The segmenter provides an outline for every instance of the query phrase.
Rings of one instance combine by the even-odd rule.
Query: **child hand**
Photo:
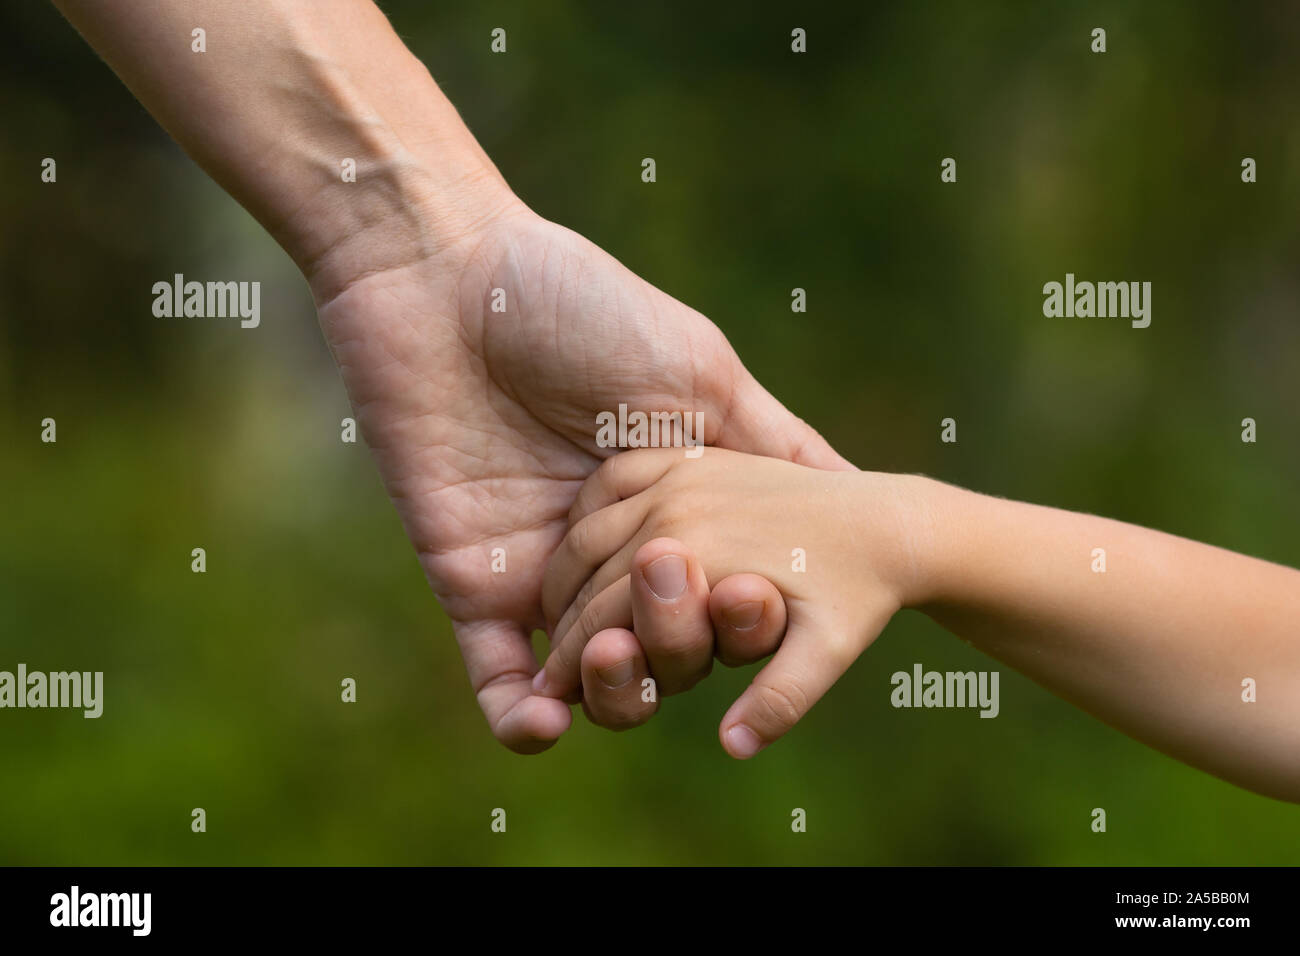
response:
[[[686,458],[681,449],[644,449],[621,453],[606,461],[584,484],[570,514],[570,530],[549,564],[543,586],[543,606],[555,640],[547,665],[547,694],[562,697],[579,687],[581,654],[588,639],[604,628],[631,626],[631,561],[640,546],[659,537],[674,537],[695,552],[711,585],[732,574],[752,572],[771,580],[784,597],[788,613],[787,633],[777,653],[723,718],[719,732],[725,749],[735,757],[748,758],[789,730],[872,642],[893,614],[916,597],[917,584],[912,557],[921,502],[914,478],[861,472],[830,472],[711,447],[698,458]]]

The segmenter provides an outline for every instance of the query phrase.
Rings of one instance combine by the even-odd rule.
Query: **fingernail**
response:
[[[630,658],[605,668],[596,668],[596,672],[600,679],[610,688],[617,688],[625,684],[633,678],[635,669],[634,660]]]
[[[685,560],[680,555],[665,555],[650,563],[643,571],[643,576],[652,593],[661,600],[672,600],[678,597],[685,589],[687,581],[687,569]]]
[[[751,601],[732,607],[724,609],[721,615],[725,624],[729,627],[736,630],[747,630],[756,626],[760,619],[764,608],[764,601]]]
[[[548,681],[547,672],[545,667],[537,672],[532,681],[532,689],[535,694],[543,694],[547,688]]]
[[[736,757],[740,759],[747,759],[755,755],[762,747],[762,743],[759,737],[749,728],[742,724],[738,724],[727,730],[726,737],[729,751]]]

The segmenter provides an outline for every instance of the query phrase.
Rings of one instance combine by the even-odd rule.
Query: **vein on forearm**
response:
[[[104,0],[55,0],[56,4],[180,145],[269,230],[326,298],[359,275],[407,264],[453,240],[466,219],[459,196],[475,183],[501,179],[422,65],[408,51],[370,0],[273,0],[244,6],[200,0],[115,3]],[[191,30],[206,30],[206,53],[191,51]],[[356,162],[356,182],[344,182],[341,165],[346,158]]]

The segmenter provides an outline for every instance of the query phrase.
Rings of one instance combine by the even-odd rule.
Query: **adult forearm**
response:
[[[472,235],[478,223],[515,201],[500,176],[420,62],[409,52],[371,0],[262,0],[253,4],[212,0],[54,0],[57,6],[176,140],[279,241],[312,282],[318,298],[328,298],[355,277],[425,258]],[[202,29],[205,52],[195,52],[195,29]],[[355,182],[344,175],[347,160],[355,162]]]
[[[935,619],[986,652],[1123,731],[1182,760],[1257,791],[1292,800],[1300,799],[1300,572],[1196,542],[1107,519],[1007,501],[937,485],[934,508],[931,589],[922,605]]]

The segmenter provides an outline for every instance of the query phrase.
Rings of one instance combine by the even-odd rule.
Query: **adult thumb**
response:
[[[817,431],[788,410],[751,375],[746,371],[744,380],[734,391],[716,441],[719,446],[738,451],[783,459],[810,467],[828,470],[856,470],[854,465],[839,455]]]

